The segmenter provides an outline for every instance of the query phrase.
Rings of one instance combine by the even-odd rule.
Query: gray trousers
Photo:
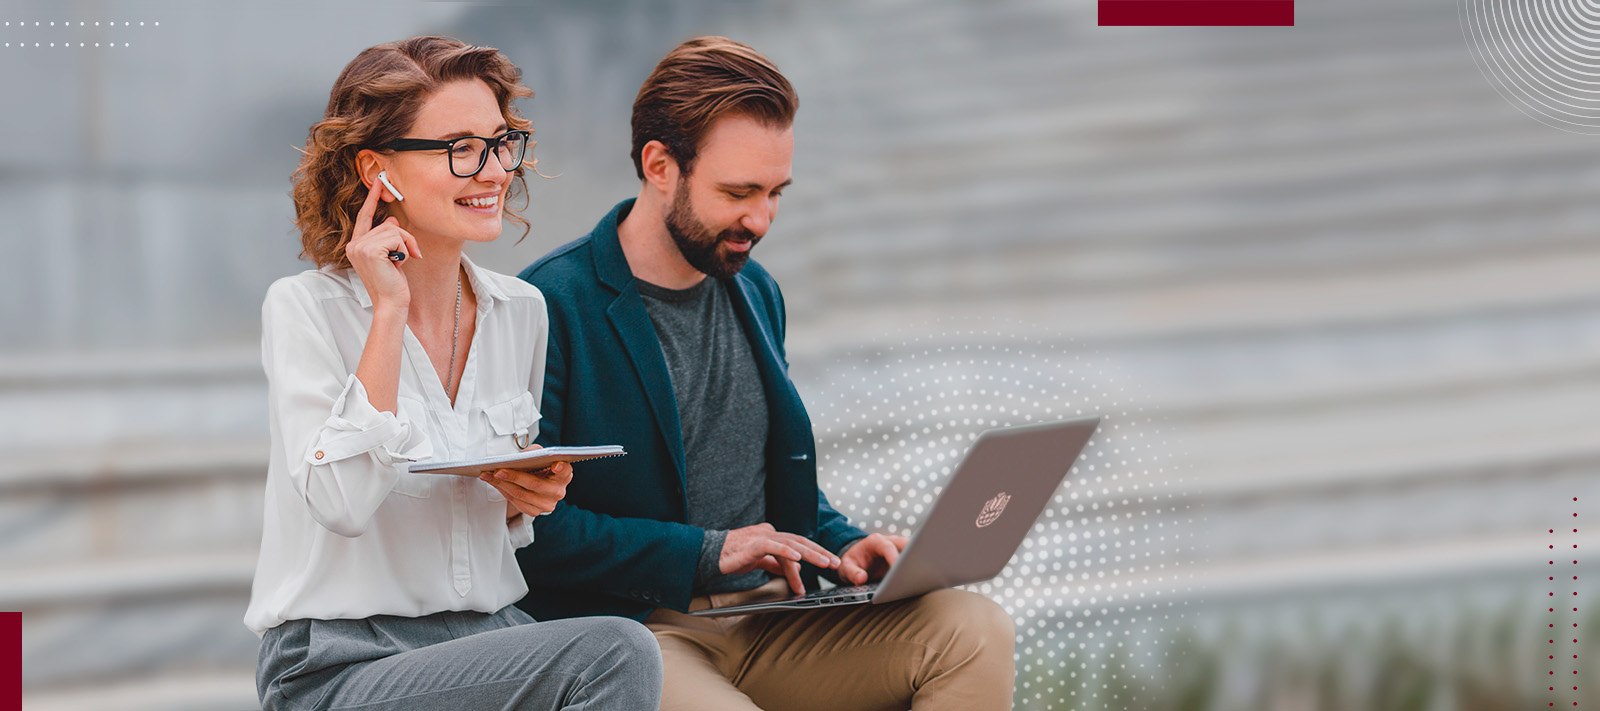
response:
[[[639,623],[625,618],[599,617],[537,622],[513,606],[495,613],[445,612],[418,618],[379,616],[350,620],[294,620],[267,631],[262,640],[257,672],[258,693],[265,711],[402,710],[475,709],[513,711],[553,711],[557,709],[657,710],[662,686],[662,664],[659,648],[652,634]]]

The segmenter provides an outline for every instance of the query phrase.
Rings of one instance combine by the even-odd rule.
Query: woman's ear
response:
[[[368,149],[362,149],[356,156],[356,165],[358,174],[363,183],[369,191],[379,184],[377,177],[380,172],[385,170],[384,157],[375,151]],[[385,189],[379,199],[385,202],[394,202],[394,196]]]

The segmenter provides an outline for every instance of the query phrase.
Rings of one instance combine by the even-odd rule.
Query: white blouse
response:
[[[423,347],[408,328],[404,334],[396,414],[376,410],[355,374],[372,319],[371,299],[355,271],[326,268],[280,279],[269,288],[263,307],[262,357],[268,383],[271,448],[266,488],[263,539],[244,624],[259,635],[289,619],[359,619],[380,614],[414,617],[444,611],[494,612],[520,599],[528,591],[513,552],[532,541],[531,519],[522,514],[508,522],[506,500],[495,488],[474,478],[409,473],[410,462],[470,458],[515,452],[536,435],[547,345],[547,311],[541,292],[521,280],[477,268],[462,257],[477,300],[475,331],[453,406]]]

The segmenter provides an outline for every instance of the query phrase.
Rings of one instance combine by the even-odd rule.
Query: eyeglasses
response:
[[[402,151],[445,150],[449,156],[451,173],[458,177],[473,177],[486,166],[490,145],[494,147],[495,154],[502,168],[509,172],[521,166],[530,143],[529,138],[532,132],[525,130],[511,130],[494,137],[464,136],[448,140],[398,138],[378,147],[382,149]]]

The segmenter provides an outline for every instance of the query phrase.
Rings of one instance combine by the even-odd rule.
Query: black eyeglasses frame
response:
[[[453,157],[450,161],[450,169],[453,176],[465,178],[477,175],[487,165],[487,157],[492,149],[497,153],[506,138],[515,135],[520,135],[522,139],[522,151],[515,165],[509,168],[502,167],[508,172],[515,170],[526,162],[526,154],[534,143],[531,139],[531,130],[512,129],[493,137],[463,136],[446,140],[411,138],[397,138],[377,147],[381,150],[404,151],[443,150],[452,151],[457,142],[469,139],[477,139],[485,142],[485,146],[479,155],[479,161],[476,169],[465,175],[456,172]]]

